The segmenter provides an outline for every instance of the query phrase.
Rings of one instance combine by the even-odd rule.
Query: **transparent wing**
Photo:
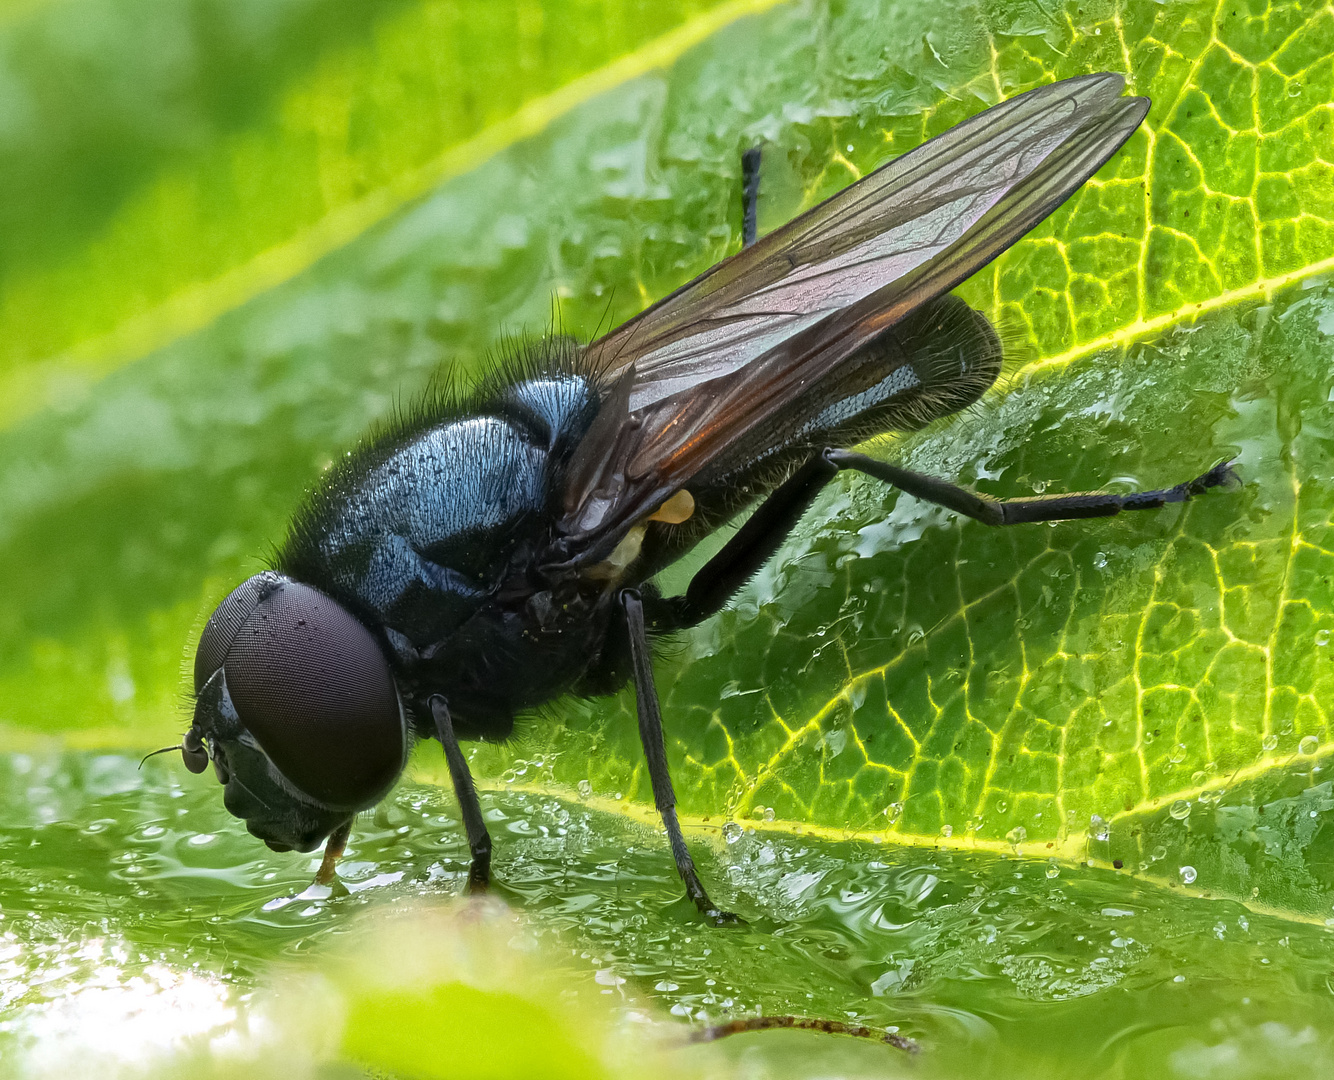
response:
[[[1148,99],[1120,97],[1124,81],[1117,75],[1098,73],[1044,86],[991,108],[898,158],[742,252],[724,261],[590,346],[590,359],[613,375],[615,385],[571,468],[564,525],[567,536],[616,533],[667,497],[735,441],[763,422],[782,436],[774,417],[790,410],[795,420],[819,383],[837,377],[839,365],[919,305],[950,289],[1008,247],[1055,209],[1121,146],[1147,113]]]

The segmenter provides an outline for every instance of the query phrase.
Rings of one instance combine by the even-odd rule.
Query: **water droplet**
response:
[[[1104,568],[1107,564],[1108,560],[1106,553],[1100,551],[1095,553],[1093,560],[1094,566],[1100,569]]]
[[[624,798],[623,793],[618,791],[613,796],[614,800],[620,801]]]
[[[1267,752],[1276,749],[1278,742],[1277,736],[1273,734],[1269,734],[1264,737],[1262,741],[1262,749]]]
[[[1157,845],[1151,853],[1153,860],[1157,861],[1166,858],[1167,854],[1167,848],[1163,845]]]
[[[1007,832],[1006,837],[1007,842],[1017,847],[1026,840],[1028,834],[1024,826],[1017,826]]]
[[[775,820],[776,815],[774,807],[767,807],[763,813],[763,820],[767,822],[771,822]]]
[[[736,844],[742,837],[742,827],[735,822],[729,821],[723,825],[722,830],[723,837],[727,844]]]
[[[884,811],[890,825],[894,825],[901,816],[903,809],[903,804],[900,802],[893,802],[888,805]]]
[[[1007,812],[1008,808],[1008,804],[1006,800],[1002,799],[996,803],[996,809],[998,813],[1003,814]]]
[[[1197,873],[1194,867],[1188,865],[1184,865],[1179,868],[1179,874],[1184,884],[1189,885],[1196,881]]]
[[[1291,98],[1299,97],[1302,93],[1303,88],[1301,83],[1296,80],[1291,80],[1286,89],[1287,95]]]
[[[1180,764],[1185,758],[1187,754],[1187,748],[1183,743],[1179,743],[1174,746],[1169,754],[1168,759],[1172,764]]]
[[[1049,859],[1045,872],[1047,879],[1053,879],[1058,877],[1060,873],[1060,869],[1058,864],[1055,859]]]
[[[1094,840],[1101,842],[1108,841],[1110,833],[1110,827],[1104,818],[1098,814],[1092,814],[1090,820],[1090,834]]]
[[[1198,786],[1204,783],[1207,778],[1207,774],[1202,770],[1196,770],[1191,777],[1191,783]]]
[[[1177,820],[1184,820],[1190,815],[1191,807],[1188,801],[1179,799],[1173,802],[1169,810],[1170,816]]]
[[[1307,756],[1311,756],[1316,754],[1319,748],[1319,741],[1314,735],[1307,735],[1300,740],[1298,747],[1300,753]]]
[[[1048,487],[1050,482],[1045,480],[1033,481],[1032,488],[1035,493],[1040,495],[1044,494]]]
[[[946,824],[941,827],[940,833],[943,838],[950,838],[953,832],[953,828],[951,824]]]
[[[592,796],[592,789],[591,782],[586,779],[578,781],[577,788],[579,796],[586,799]]]

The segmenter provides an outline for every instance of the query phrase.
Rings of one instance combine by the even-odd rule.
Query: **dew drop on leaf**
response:
[[[1266,751],[1273,751],[1278,746],[1278,740],[1277,736],[1273,734],[1269,734],[1264,737],[1262,741],[1262,748]]]
[[[1187,747],[1182,743],[1178,743],[1173,748],[1169,754],[1169,761],[1173,764],[1180,764],[1185,758],[1187,754]]]
[[[1314,635],[1315,645],[1322,647],[1328,645],[1331,635],[1330,629],[1321,629]]]
[[[1025,841],[1027,837],[1027,832],[1025,827],[1021,826],[1016,826],[1007,832],[1006,839],[1010,844],[1017,846]]]
[[[1307,756],[1311,756],[1317,753],[1319,746],[1319,741],[1314,735],[1307,735],[1300,740],[1298,747],[1300,753]]]
[[[1109,839],[1110,831],[1109,825],[1101,815],[1097,814],[1092,814],[1090,820],[1090,833],[1093,839],[1101,842],[1105,842]]]
[[[589,798],[592,794],[592,787],[589,780],[583,779],[578,782],[577,789],[581,798]]]
[[[997,802],[996,809],[998,813],[1003,814],[1007,812],[1008,808],[1008,804],[1006,800],[1002,799]]]
[[[1177,820],[1183,820],[1187,818],[1192,810],[1188,801],[1179,799],[1173,802],[1169,810],[1170,816]]]
[[[725,841],[729,845],[737,843],[742,837],[742,829],[740,825],[735,822],[729,821],[722,826],[722,834]]]
[[[1184,865],[1179,868],[1179,873],[1183,883],[1188,885],[1193,883],[1196,879],[1197,873],[1193,866]]]
[[[1106,553],[1100,551],[1094,554],[1093,561],[1094,566],[1100,569],[1104,568],[1107,564],[1108,560]]]
[[[1052,859],[1048,861],[1045,873],[1048,879],[1053,879],[1058,877],[1060,873],[1060,869],[1055,859]]]
[[[941,827],[940,833],[943,838],[951,838],[953,830],[952,825],[946,824]]]

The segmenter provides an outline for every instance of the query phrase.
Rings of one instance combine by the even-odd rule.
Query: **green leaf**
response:
[[[1,28],[10,121],[0,132],[0,420],[6,426],[212,320],[304,270],[443,181],[468,170],[598,93],[662,64],[741,14],[768,6],[763,0],[587,3],[576,0],[509,7],[415,0],[366,5],[339,0],[308,0],[280,5],[216,3],[177,8],[70,0],[41,7]]]
[[[1326,451],[1321,416],[1328,394],[1330,304],[1322,286],[1283,293],[1332,265],[1328,129],[1334,18],[1323,5],[1088,5],[1024,12],[958,2],[910,12],[865,0],[831,11],[796,4],[729,24],[761,3],[627,15],[605,42],[555,47],[541,25],[478,22],[496,49],[469,48],[466,73],[435,64],[445,13],[466,20],[472,8],[406,3],[313,35],[331,8],[292,8],[271,35],[280,62],[241,106],[226,88],[249,78],[239,59],[185,66],[196,139],[166,147],[113,139],[129,187],[70,216],[43,256],[7,261],[8,425],[0,439],[0,713],[13,747],[53,734],[74,745],[165,742],[175,729],[192,627],[280,534],[301,491],[338,452],[444,362],[471,371],[508,330],[547,326],[554,292],[565,327],[585,334],[648,303],[736,247],[738,150],[767,141],[764,219],[770,226],[990,102],[1050,79],[1096,69],[1121,70],[1155,101],[1143,133],[1048,223],[962,290],[1003,325],[1023,366],[988,406],[883,452],[995,494],[1178,482],[1236,454],[1248,486],[1155,514],[993,533],[851,479],[835,485],[799,535],[729,611],[681,643],[660,665],[679,795],[696,817],[763,817],[920,845],[970,845],[1171,869],[1202,843],[1199,808],[1181,825],[1170,804],[1233,786],[1233,773],[1287,792],[1284,765],[1308,735],[1324,760],[1328,687],[1317,637],[1328,617]],[[478,768],[644,800],[648,791],[626,699],[567,707],[560,721],[532,721],[518,745],[477,752]],[[42,57],[75,9],[51,4],[4,27],[15,55]],[[144,25],[190,36],[146,7],[141,22],[107,23],[108,70],[142,47]],[[1304,912],[1326,898],[1315,856],[1300,904],[1277,873],[1254,899]],[[83,187],[32,184],[21,211],[44,221]],[[1245,891],[1248,875],[1221,854],[1194,886]],[[80,130],[110,130],[116,95],[89,91]],[[442,102],[439,125],[417,123],[419,93]],[[38,153],[52,177],[85,147]],[[1108,849],[1097,848],[1095,815],[1112,824]]]

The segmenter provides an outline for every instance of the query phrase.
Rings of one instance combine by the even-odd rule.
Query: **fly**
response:
[[[401,774],[416,739],[435,737],[443,747],[470,844],[472,886],[488,882],[491,844],[460,740],[507,738],[518,715],[566,694],[607,695],[632,679],[651,786],[687,895],[716,924],[737,921],[714,904],[697,874],[677,819],[651,659],[653,641],[709,619],[769,559],[824,485],[843,469],[862,472],[911,495],[993,526],[1105,516],[1178,502],[1236,478],[1226,462],[1175,488],[1125,495],[1096,492],[1028,499],[997,500],[847,449],[878,432],[915,430],[978,400],[1000,374],[1002,344],[987,319],[948,292],[1048,216],[1122,146],[1147,113],[1148,99],[1124,96],[1120,76],[1097,73],[1041,87],[985,111],[882,167],[769,236],[754,241],[755,155],[744,161],[746,247],[589,346],[558,335],[522,348],[465,397],[438,395],[362,443],[327,474],[295,517],[271,569],[242,582],[215,610],[200,638],[194,667],[195,714],[180,749],[191,772],[213,764],[227,809],[273,849],[309,851],[328,840],[322,876],[330,874],[356,814],[382,800]],[[749,517],[679,596],[663,596],[652,579],[707,535],[749,508]]]

